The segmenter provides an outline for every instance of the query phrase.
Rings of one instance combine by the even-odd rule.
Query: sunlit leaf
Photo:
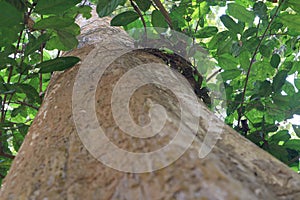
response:
[[[291,8],[297,12],[299,12],[300,14],[300,1],[298,0],[288,0],[286,3],[287,5],[291,7]]]
[[[216,49],[222,42],[226,41],[226,40],[230,35],[229,31],[224,31],[222,32],[221,32],[215,35],[211,40],[208,45],[209,48],[212,49]]]
[[[282,89],[285,93],[289,95],[293,95],[295,92],[295,88],[294,88],[293,84],[289,83],[291,82],[285,81],[284,85],[283,85]]]
[[[238,64],[238,60],[231,55],[229,54],[222,54],[218,59],[218,63],[221,68],[227,70],[229,70],[236,69],[236,68]]]
[[[251,23],[253,22],[254,18],[254,13],[248,10],[243,6],[235,3],[231,3],[229,4],[228,5],[228,11],[230,15],[239,20],[244,22]]]
[[[284,14],[286,15],[279,16],[279,18],[283,24],[289,28],[290,29],[292,29],[298,32],[299,34],[300,30],[300,15],[298,14]]]

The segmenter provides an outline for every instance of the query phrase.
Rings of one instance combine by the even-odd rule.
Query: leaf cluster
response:
[[[219,0],[90,0],[95,4],[99,17],[112,16],[111,26],[122,26],[134,36],[138,30],[148,27],[153,27],[155,31],[162,35],[159,28],[172,29],[191,38],[190,43],[201,46],[200,51],[208,52],[207,57],[211,60],[210,64],[204,63],[198,53],[199,49],[189,48],[180,40],[176,40],[172,43],[179,47],[206,79],[202,83],[210,90],[212,101],[219,106],[226,123],[238,131],[247,138],[279,159],[296,171],[299,171],[300,143],[300,123],[289,124],[285,126],[278,125],[292,118],[296,115],[300,115],[300,63],[299,58],[300,36],[300,3],[296,0],[263,1],[241,0],[231,1]],[[67,51],[77,47],[80,28],[75,22],[76,15],[81,14],[87,18],[91,16],[90,12],[92,8],[87,1],[73,0],[0,0],[0,103],[1,107],[0,120],[0,180],[5,176],[15,155],[19,148],[37,111],[41,104],[46,87],[53,71],[61,71],[71,67],[80,60],[74,57],[60,57],[60,51]],[[213,92],[222,90],[226,95],[221,98]],[[208,69],[213,64],[215,71]],[[212,83],[213,79],[217,80],[218,84]]]
[[[207,79],[206,85],[212,91],[221,86],[226,98],[224,102],[214,99],[226,110],[222,110],[226,123],[231,126],[247,138],[291,167],[294,171],[299,171],[300,146],[299,121],[295,124],[289,123],[286,127],[279,124],[300,115],[300,76],[299,72],[300,68],[299,54],[300,40],[300,4],[298,0],[265,1],[252,1],[248,0],[224,1],[185,0],[177,1],[167,0],[163,1],[149,0],[129,0],[130,4],[125,5],[123,1],[110,1],[115,7],[106,8],[106,15],[112,13],[118,5],[124,5],[124,9],[116,14],[110,24],[116,26],[122,26],[126,29],[152,27],[168,28],[183,33],[192,38],[194,43],[201,45],[215,62],[216,68],[215,78],[223,83],[219,85],[209,83],[210,77],[204,63],[191,59]],[[195,54],[190,53],[193,49],[185,49],[192,58]],[[102,13],[102,7],[98,7],[98,12]],[[163,9],[158,3],[163,3]],[[217,16],[222,12],[221,16]]]

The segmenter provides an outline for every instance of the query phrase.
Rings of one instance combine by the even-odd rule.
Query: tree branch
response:
[[[167,11],[163,5],[160,0],[152,0],[156,5],[159,9],[162,14],[165,18],[166,21],[171,29],[173,29],[172,22],[168,12]]]
[[[239,109],[238,110],[238,128],[240,125],[240,123],[242,115],[242,110],[245,99],[245,94],[247,89],[248,79],[249,81],[250,72],[255,61],[255,58],[264,39],[265,38],[270,27],[277,15],[279,11],[281,6],[284,4],[285,0],[282,0],[280,4],[278,6],[276,10],[269,23],[260,39],[259,43],[256,48],[252,56],[249,67],[247,73],[245,81],[245,83],[242,95],[242,101]]]

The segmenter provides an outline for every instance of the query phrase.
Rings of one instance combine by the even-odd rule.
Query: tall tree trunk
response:
[[[180,103],[169,89],[153,84],[145,85],[134,91],[129,101],[130,115],[137,125],[143,125],[154,122],[158,115],[166,115],[166,122],[160,133],[151,138],[139,139],[128,135],[120,129],[113,116],[113,108],[117,114],[124,114],[124,105],[116,103],[116,108],[111,107],[114,87],[123,75],[135,66],[145,63],[162,63],[161,59],[151,54],[141,51],[130,52],[116,59],[106,70],[98,84],[97,89],[87,87],[82,97],[76,89],[83,89],[86,85],[82,82],[78,85],[78,79],[85,78],[86,82],[97,80],[94,69],[89,71],[88,65],[104,66],[100,62],[111,59],[115,53],[121,50],[129,50],[133,45],[131,40],[121,29],[110,27],[108,19],[98,19],[94,17],[87,21],[81,20],[82,28],[80,48],[66,54],[81,57],[82,63],[62,73],[56,73],[53,77],[49,86],[43,103],[5,180],[1,189],[0,199],[129,199],[244,199],[300,199],[300,177],[270,155],[242,137],[216,117],[201,103],[194,104],[196,110],[189,110],[188,120],[185,124],[180,123],[182,112]],[[104,142],[90,137],[97,128],[83,119],[88,119],[95,113],[82,109],[91,106],[95,108],[99,123],[106,136],[116,146],[128,151],[142,153],[156,151],[157,153],[141,159],[133,159],[117,152],[103,152],[106,148],[110,151],[110,146]],[[141,71],[140,77],[130,80],[127,84],[136,85],[141,84],[141,80],[153,75],[161,76],[161,71],[148,73],[145,66],[145,71]],[[215,145],[210,153],[204,158],[199,159],[199,149],[205,154],[209,152],[210,145],[215,142],[216,138],[205,139],[208,132],[216,133],[222,130]],[[185,137],[180,136],[171,148],[165,151],[160,149],[163,145],[168,145],[182,126]],[[194,119],[200,120],[197,132],[193,132],[194,128],[192,123]],[[183,86],[179,96],[189,92],[183,80]],[[165,111],[161,111],[160,107],[150,108],[158,104],[162,105]],[[192,144],[186,148],[190,138],[194,139]],[[161,127],[150,127],[158,131]],[[86,72],[79,71],[85,66]],[[121,100],[128,94],[124,93]],[[176,161],[169,163],[172,158]],[[95,100],[88,100],[94,96]]]

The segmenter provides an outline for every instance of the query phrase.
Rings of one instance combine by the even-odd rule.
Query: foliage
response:
[[[169,28],[185,34],[191,38],[205,49],[218,68],[215,74],[217,79],[224,81],[226,97],[226,111],[225,122],[234,128],[247,138],[279,159],[296,171],[299,171],[300,139],[300,127],[295,124],[289,127],[283,127],[278,124],[291,118],[296,114],[300,116],[300,63],[299,59],[300,33],[300,5],[298,0],[278,0],[263,1],[241,0],[232,1],[220,0],[163,0],[101,0],[90,2],[97,3],[97,12],[100,17],[116,14],[111,23],[116,26],[122,26],[126,29],[134,28],[142,28],[146,26]],[[1,104],[0,145],[0,178],[4,177],[16,152],[17,152],[42,101],[44,92],[51,76],[51,72],[64,70],[76,64],[79,60],[73,57],[59,57],[61,51],[67,51],[76,47],[78,43],[76,37],[80,32],[80,28],[75,22],[76,15],[81,14],[88,18],[92,8],[79,0],[0,0],[0,100]],[[209,72],[200,63],[194,62],[200,72],[207,76]],[[222,9],[226,12],[216,20],[215,12]],[[207,87],[214,87],[207,82]],[[293,128],[294,135],[289,134]],[[56,50],[56,57],[52,50]]]

